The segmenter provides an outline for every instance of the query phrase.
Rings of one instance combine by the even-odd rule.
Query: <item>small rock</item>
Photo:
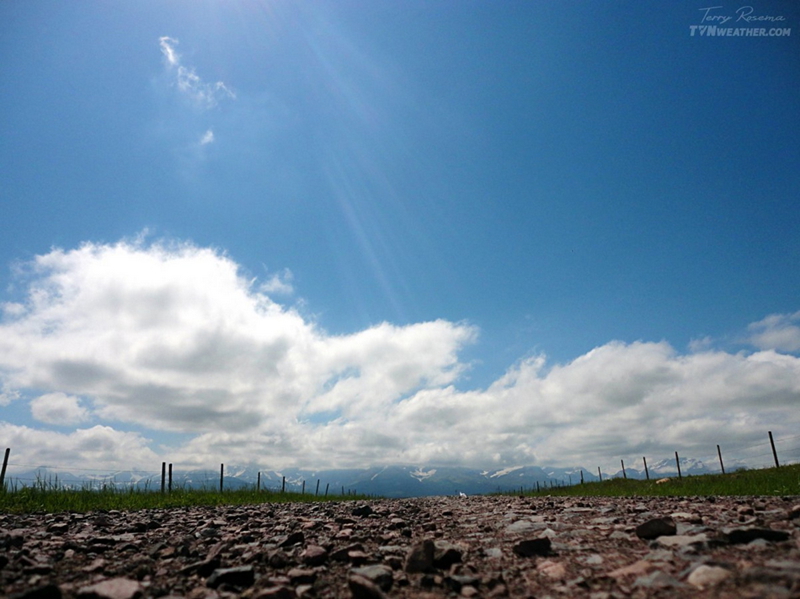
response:
[[[749,543],[757,539],[762,539],[767,541],[776,542],[785,541],[789,539],[790,535],[787,531],[769,529],[765,528],[754,528],[746,528],[734,529],[725,531],[728,541],[732,544],[740,544]]]
[[[565,567],[562,563],[551,560],[545,560],[537,565],[537,570],[541,572],[550,578],[561,580],[565,578],[567,573]]]
[[[297,599],[297,594],[293,589],[285,586],[277,586],[261,590],[254,594],[251,599]]]
[[[539,523],[535,523],[525,520],[518,520],[509,525],[505,529],[506,534],[523,534],[528,533],[536,529],[544,527]]]
[[[546,537],[526,540],[521,541],[513,546],[513,552],[520,557],[525,557],[546,556],[550,554],[552,544],[550,538]]]
[[[115,579],[106,580],[93,585],[82,588],[78,591],[78,597],[82,599],[136,599],[142,596],[143,592],[143,586],[137,581],[124,578],[113,578]]]
[[[374,583],[368,579],[357,575],[351,575],[348,580],[348,585],[353,599],[387,599],[385,593]]]
[[[357,506],[352,509],[351,514],[357,517],[365,517],[370,515],[374,513],[374,510],[368,505],[360,505],[362,506]]]
[[[435,551],[435,546],[433,541],[428,539],[412,546],[406,556],[405,571],[409,573],[423,573],[431,571],[433,567]]]
[[[657,544],[666,547],[686,547],[694,545],[701,545],[707,542],[709,537],[703,533],[696,535],[684,535],[662,536],[657,539]]]
[[[650,562],[645,560],[640,560],[629,565],[612,571],[608,573],[609,577],[617,579],[626,577],[627,576],[635,575],[639,576],[647,573],[654,569],[655,566]]]
[[[800,505],[795,505],[789,510],[788,515],[788,519],[792,520],[795,519],[800,519]]]
[[[678,580],[665,572],[657,570],[645,576],[637,578],[634,582],[634,587],[642,587],[652,589],[677,588],[683,586]]]
[[[345,562],[349,561],[349,553],[352,551],[363,551],[363,546],[359,543],[355,543],[342,548],[336,550],[330,553],[330,559],[337,561]]]
[[[702,590],[716,585],[733,575],[730,571],[724,568],[717,566],[709,566],[704,564],[699,566],[688,576],[687,581],[689,584]]]
[[[384,565],[370,565],[354,569],[352,572],[354,575],[368,579],[380,587],[384,591],[388,592],[391,588],[393,583],[393,573],[392,569]]]
[[[62,593],[59,587],[54,584],[48,584],[46,585],[37,587],[11,596],[11,599],[62,599]]]
[[[255,572],[253,566],[239,566],[241,567],[223,568],[214,570],[207,580],[206,585],[212,588],[216,588],[224,583],[236,587],[249,587],[255,582]]]
[[[271,567],[277,569],[281,569],[285,567],[290,564],[290,557],[281,549],[271,551],[268,555],[268,562]]]
[[[669,536],[677,534],[677,528],[673,519],[668,517],[651,519],[645,522],[636,527],[635,532],[638,537],[642,539],[649,540],[655,539],[661,536]]]
[[[315,545],[309,545],[302,553],[300,557],[304,564],[311,566],[318,566],[324,564],[328,558],[328,552],[322,547]]]
[[[451,543],[444,541],[435,541],[434,562],[434,567],[445,570],[449,568],[454,564],[462,562],[462,550],[457,546]]]
[[[317,574],[312,570],[298,568],[294,568],[289,570],[287,574],[292,584],[296,585],[307,584],[314,584]]]
[[[277,541],[277,545],[281,548],[290,547],[296,544],[303,543],[305,539],[304,533],[298,531],[289,535],[285,535],[275,539]]]

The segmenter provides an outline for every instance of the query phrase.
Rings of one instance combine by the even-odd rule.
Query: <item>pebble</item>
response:
[[[676,524],[672,518],[655,518],[647,521],[637,526],[634,533],[640,538],[650,540],[663,536],[675,535],[677,532]]]
[[[687,579],[689,584],[700,589],[703,589],[715,586],[733,575],[728,569],[717,566],[711,566],[702,564],[691,572]]]
[[[343,597],[439,599],[461,597],[589,597],[593,599],[658,596],[785,597],[800,588],[800,524],[796,516],[797,498],[584,498],[476,496],[327,503],[271,504],[76,514],[0,514],[0,593],[13,599],[153,599],[160,597],[195,599],[330,599]]]
[[[143,595],[143,588],[138,581],[125,578],[116,578],[107,580],[82,588],[78,592],[79,599],[137,599]]]
[[[517,543],[512,548],[514,553],[519,556],[524,557],[546,556],[550,554],[552,543],[549,537],[541,537],[539,538],[524,540]]]

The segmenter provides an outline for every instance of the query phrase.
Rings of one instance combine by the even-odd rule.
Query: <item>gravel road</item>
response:
[[[269,504],[250,506],[39,515],[0,514],[0,595],[30,599],[129,599],[173,596],[194,599],[243,598],[518,597],[589,597],[593,599],[636,597],[800,597],[800,497],[612,498],[439,497],[361,502]]]

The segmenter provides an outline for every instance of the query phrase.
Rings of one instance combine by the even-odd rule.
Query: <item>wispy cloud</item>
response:
[[[184,66],[181,61],[181,57],[175,49],[179,42],[175,39],[164,35],[159,40],[161,51],[164,57],[166,69],[174,75],[176,87],[187,97],[197,105],[206,108],[211,108],[217,105],[221,99],[226,98],[236,99],[235,93],[221,81],[210,83],[205,82],[195,72],[194,68]]]
[[[296,310],[277,303],[272,295],[291,291],[288,270],[261,283],[244,277],[238,265],[222,252],[185,243],[148,243],[141,241],[86,245],[70,250],[55,249],[34,259],[27,274],[24,310],[8,310],[0,324],[0,385],[8,402],[35,389],[44,394],[32,403],[35,417],[48,423],[61,414],[72,421],[88,416],[76,398],[92,402],[94,418],[186,433],[192,437],[183,446],[170,448],[170,459],[182,463],[248,462],[255,456],[273,467],[297,464],[311,467],[428,462],[502,467],[529,463],[570,464],[631,455],[668,455],[676,449],[700,456],[717,442],[731,448],[771,429],[777,436],[795,434],[799,426],[800,358],[771,350],[733,354],[698,345],[691,354],[681,354],[666,342],[609,342],[565,364],[549,364],[544,354],[520,361],[486,389],[458,389],[457,384],[468,367],[458,354],[476,340],[477,330],[468,324],[438,320],[398,326],[386,322],[346,335],[330,335]],[[62,438],[71,448],[92,439],[106,443],[109,460],[130,446],[137,456],[151,456],[143,437],[100,426]],[[797,315],[754,323],[758,331],[786,329]],[[5,425],[12,438],[40,439],[38,431]]]
[[[200,145],[207,145],[213,143],[215,139],[213,131],[209,128],[200,139]]]
[[[287,268],[278,273],[273,274],[270,278],[259,287],[260,291],[268,295],[288,295],[293,293],[294,289],[292,283],[293,277],[293,273]]]

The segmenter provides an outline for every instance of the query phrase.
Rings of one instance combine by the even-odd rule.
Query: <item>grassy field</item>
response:
[[[169,493],[149,490],[122,488],[111,485],[68,490],[53,482],[40,481],[30,486],[0,490],[0,513],[31,513],[86,512],[96,510],[132,510],[196,506],[241,505],[265,503],[359,500],[370,498],[362,495],[330,496],[326,497],[309,494],[269,491],[257,491],[253,488],[220,492],[216,490],[176,489]],[[604,481],[523,492],[527,496],[697,496],[720,495],[761,496],[772,495],[783,496],[800,495],[800,464],[767,469],[739,471],[723,475],[686,476],[681,479],[672,478],[666,483],[617,478]]]
[[[327,497],[296,493],[269,491],[258,491],[254,489],[228,490],[221,493],[217,490],[174,489],[169,493],[138,489],[122,488],[111,485],[68,490],[53,483],[40,482],[31,486],[0,490],[0,513],[29,513],[86,512],[96,510],[133,510],[195,506],[246,505],[265,503],[356,500],[367,498],[359,495],[331,495]]]
[[[754,470],[744,470],[731,473],[696,476],[685,476],[681,479],[671,477],[668,482],[659,484],[654,480],[647,481],[619,478],[564,487],[548,488],[540,491],[524,492],[524,495],[537,496],[689,496],[734,495],[746,496],[759,495],[774,495],[779,496],[800,495],[800,464],[796,464],[773,468]]]

